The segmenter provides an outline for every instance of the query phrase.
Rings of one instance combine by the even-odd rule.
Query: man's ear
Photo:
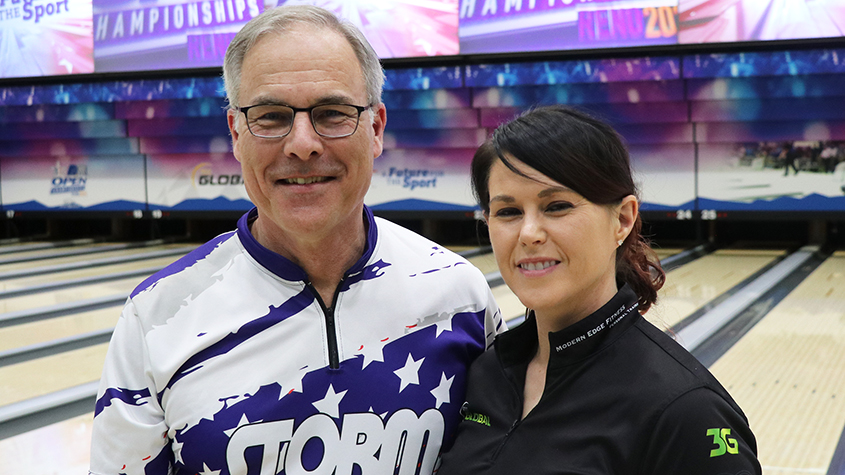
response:
[[[378,157],[382,154],[384,145],[384,134],[386,123],[386,106],[382,103],[372,106],[373,119],[372,123],[374,138],[373,150],[374,158]]]
[[[227,111],[227,121],[229,129],[232,139],[232,145],[234,153],[236,159],[240,162],[238,151],[237,143],[239,139],[240,134],[237,128],[238,124],[239,110],[230,108]]]

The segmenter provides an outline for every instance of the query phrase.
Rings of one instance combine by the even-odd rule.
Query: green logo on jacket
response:
[[[490,420],[489,416],[477,413],[467,412],[464,416],[464,420],[474,422],[488,426],[490,426]]]
[[[706,436],[713,436],[713,443],[717,446],[710,451],[710,457],[717,457],[726,454],[738,454],[738,444],[734,438],[730,437],[731,429],[727,428],[712,428],[707,430]]]

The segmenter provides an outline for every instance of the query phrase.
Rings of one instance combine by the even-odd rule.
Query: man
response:
[[[377,57],[360,32],[318,7],[300,6],[275,8],[250,21],[230,44],[223,72],[231,108],[227,113],[236,158],[241,162],[246,189],[256,207],[240,220],[236,231],[219,236],[138,286],[127,302],[109,349],[95,412],[91,472],[97,474],[228,474],[394,474],[432,473],[442,444],[449,444],[460,415],[467,365],[488,346],[503,323],[482,274],[463,259],[410,232],[376,217],[363,204],[376,157],[381,155],[386,112],[380,98],[383,75]]]

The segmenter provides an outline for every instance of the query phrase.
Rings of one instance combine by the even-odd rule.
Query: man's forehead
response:
[[[357,101],[358,92],[366,94],[365,78],[358,58],[347,39],[341,34],[329,28],[307,24],[299,24],[280,32],[271,32],[264,35],[247,51],[243,64],[241,86],[241,94],[257,96],[250,102],[254,103],[259,98],[271,103],[294,98],[272,97],[281,92],[287,96],[291,89],[300,90],[304,87],[310,90],[308,102],[331,103]],[[329,89],[321,91],[324,86]]]

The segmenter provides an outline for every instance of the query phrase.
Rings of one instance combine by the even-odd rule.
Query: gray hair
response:
[[[381,103],[381,97],[384,80],[384,73],[377,54],[358,28],[349,22],[338,18],[331,12],[322,8],[310,5],[286,5],[267,10],[247,23],[235,36],[227,49],[223,67],[223,78],[230,108],[239,106],[239,90],[241,79],[243,61],[247,53],[266,33],[282,33],[296,24],[305,24],[328,29],[341,35],[347,40],[355,53],[361,67],[367,91],[368,106]]]

